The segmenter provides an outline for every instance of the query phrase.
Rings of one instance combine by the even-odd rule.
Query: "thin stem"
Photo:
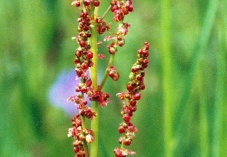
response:
[[[97,27],[94,20],[97,15],[97,10],[95,13],[94,8],[92,8],[91,11],[92,20],[91,32],[91,36],[90,40],[91,50],[93,54],[93,58],[92,59],[93,63],[93,67],[90,69],[90,73],[92,82],[92,86],[95,91],[99,90],[98,89],[97,80],[98,59],[97,42],[97,34],[96,27]],[[97,114],[91,122],[91,130],[93,131],[94,135],[94,141],[91,145],[90,150],[90,157],[98,157],[98,135],[99,117],[99,113],[98,102],[96,101],[92,101],[92,107],[93,111]]]
[[[163,88],[164,118],[164,139],[165,147],[164,145],[165,151],[165,156],[168,157],[172,157],[173,155],[173,143],[172,124],[172,111],[173,109],[172,104],[173,96],[172,98],[173,89],[171,85],[172,81],[171,56],[171,45],[170,26],[170,0],[162,0],[162,7],[161,11],[162,11],[161,25],[163,33],[162,36],[162,47],[163,71],[163,77],[164,75],[163,84]]]
[[[103,87],[107,78],[108,74],[108,69],[112,66],[113,58],[114,60],[114,55],[115,54],[111,55],[109,60],[108,65],[105,71],[103,78],[99,87],[99,89],[100,91]]]
[[[121,146],[122,150],[124,147],[124,141],[122,141]]]
[[[93,58],[92,59],[93,63],[93,67],[90,68],[91,78],[92,82],[92,86],[94,90],[97,90],[97,74],[98,64],[97,66],[98,59],[97,44],[97,36],[96,27],[94,24],[91,29],[91,33],[92,35],[90,40],[91,50],[93,54]]]
[[[102,17],[103,20],[107,14],[110,10],[111,9],[111,5],[110,5],[105,12]]]
[[[86,11],[83,1],[84,0],[80,0],[81,8],[84,12]]]

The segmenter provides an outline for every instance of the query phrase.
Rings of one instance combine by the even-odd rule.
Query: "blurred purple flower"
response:
[[[76,111],[77,113],[78,111],[75,104],[72,102],[67,101],[67,99],[71,96],[76,95],[75,89],[76,85],[80,82],[80,79],[76,77],[74,70],[63,70],[57,77],[55,81],[52,86],[51,86],[48,94],[48,98],[51,104],[55,107],[63,109],[67,114],[71,116],[75,115]]]

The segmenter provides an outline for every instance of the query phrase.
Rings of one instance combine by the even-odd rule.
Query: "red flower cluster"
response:
[[[100,5],[100,1],[98,0],[83,0],[83,5],[87,8],[85,9],[89,9],[91,5],[92,3],[94,7],[98,7]],[[72,3],[72,5],[76,5],[74,6],[79,7],[81,6],[81,4],[80,0],[74,0]]]
[[[93,132],[92,131],[88,129],[82,128],[82,121],[79,115],[76,115],[72,120],[72,128],[69,128],[68,135],[68,137],[73,137],[74,139],[73,145],[74,147],[74,152],[76,153],[76,157],[85,157],[84,142],[90,143],[94,141],[93,134]]]
[[[126,0],[126,3],[125,1],[113,0],[112,0],[110,4],[111,4],[111,10],[114,14],[114,20],[117,22],[123,20],[125,15],[129,14],[128,13],[133,11],[132,0]]]
[[[110,54],[115,54],[117,51],[117,46],[122,47],[125,43],[124,37],[126,36],[128,32],[128,28],[130,27],[130,24],[126,23],[121,23],[123,24],[119,24],[118,30],[116,34],[116,37],[112,38],[114,37],[107,37],[106,40],[113,39],[115,39],[115,42],[112,42],[109,46],[108,44],[107,48]]]
[[[92,57],[93,59],[93,54],[90,49],[92,48],[89,43],[89,39],[91,36],[91,20],[92,20],[88,12],[82,10],[78,19],[78,30],[77,28],[79,34],[75,38],[78,43],[79,47],[76,49],[74,62],[76,67],[75,71],[77,75],[81,81],[76,87],[75,91],[80,93],[82,93],[71,97],[68,99],[76,104],[79,111],[72,120],[72,125],[73,127],[69,129],[68,136],[74,138],[74,150],[76,154],[76,157],[85,157],[85,152],[84,147],[85,143],[90,143],[94,141],[93,133],[92,130],[86,129],[83,125],[82,127],[82,122],[81,117],[85,117],[91,120],[96,116],[96,112],[93,111],[91,107],[86,106],[88,102],[84,99],[84,95],[87,95],[90,101],[97,101],[101,107],[106,106],[108,102],[109,94],[105,93],[101,91],[95,91],[92,87],[92,82],[88,75],[89,68],[93,66]],[[105,22],[98,18],[96,21],[98,24],[98,30],[100,34],[104,32],[109,29]],[[99,5],[99,0],[84,0],[83,3],[87,11],[91,4],[91,3],[95,6]],[[76,0],[72,3],[77,6],[80,6],[81,1]]]
[[[100,17],[97,17],[96,20],[97,28],[97,32],[100,34],[104,34],[105,32],[106,31],[110,29],[109,23],[108,25],[105,21],[102,21],[104,20]]]
[[[114,152],[116,156],[117,157],[124,157],[128,155],[133,155],[137,154],[133,151],[127,150],[129,149],[121,148],[116,148],[115,147]]]
[[[118,72],[114,66],[110,66],[112,67],[109,67],[108,71],[108,75],[112,80],[117,81],[118,80],[120,76]]]
[[[91,36],[90,29],[90,19],[87,12],[83,12],[83,10],[80,15],[80,18],[78,18],[78,30],[79,34],[76,38],[79,45],[79,49],[78,47],[75,53],[76,58],[75,56],[74,62],[76,66],[76,73],[78,77],[82,77],[83,79],[87,79],[87,72],[88,68],[93,66],[92,57],[93,59],[93,54],[90,50],[91,46],[89,45],[88,40]]]
[[[109,100],[108,102],[109,94],[107,93],[105,93],[99,90],[97,91],[92,90],[94,89],[90,89],[87,94],[90,100],[93,101],[97,101],[101,107],[104,107],[108,104]]]
[[[135,136],[135,134],[138,131],[136,127],[130,122],[134,112],[136,111],[136,107],[137,101],[141,99],[140,91],[144,89],[145,89],[143,78],[145,75],[145,69],[148,65],[149,45],[146,41],[143,47],[139,50],[138,51],[137,59],[136,63],[132,66],[131,72],[129,76],[130,81],[129,82],[126,87],[128,92],[116,94],[122,100],[124,105],[123,106],[121,112],[122,117],[123,115],[124,122],[120,124],[118,130],[121,135],[122,135],[119,139],[119,143],[126,145],[130,145]],[[127,155],[131,155],[126,153],[128,151],[124,151],[127,149],[116,148],[118,149],[114,151],[116,157],[124,157]],[[123,101],[126,100],[128,101]]]

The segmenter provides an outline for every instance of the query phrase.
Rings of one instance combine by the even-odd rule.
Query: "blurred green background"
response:
[[[100,112],[100,142],[99,157],[112,157],[114,148],[119,145],[117,141],[119,136],[117,129],[118,125],[122,120],[119,113],[122,105],[114,94],[125,90],[125,85],[128,81],[128,76],[130,68],[136,59],[136,51],[143,45],[143,41],[148,41],[151,46],[150,64],[145,77],[146,90],[142,92],[142,98],[138,105],[138,109],[132,120],[139,129],[138,133],[130,148],[136,151],[138,157],[227,157],[227,72],[226,68],[227,54],[227,0],[145,0],[134,2],[134,13],[128,15],[125,20],[131,24],[125,46],[119,50],[115,57],[114,64],[119,71],[121,76],[118,82],[108,80],[103,90],[111,94],[111,103]],[[77,27],[78,9],[71,6],[71,0],[1,0],[0,5],[0,143],[0,157],[68,157],[73,156],[72,138],[67,138],[67,131],[71,124],[71,117],[61,109],[53,107],[49,100],[48,95],[51,85],[55,82],[58,75],[63,69],[73,69],[74,51],[78,45],[70,38],[76,34]],[[104,71],[108,59],[99,61],[100,74]],[[104,0],[100,13],[104,12],[110,2]],[[106,21],[113,24],[112,15],[108,14]],[[109,58],[105,47],[98,50]]]

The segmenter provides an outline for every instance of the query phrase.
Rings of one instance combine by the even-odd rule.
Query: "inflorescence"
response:
[[[109,76],[112,80],[117,81],[120,76],[115,66],[112,65],[112,61],[114,54],[118,51],[118,47],[122,47],[125,43],[124,37],[127,35],[130,24],[125,22],[124,21],[125,16],[132,12],[133,12],[132,0],[111,0],[109,9],[107,11],[111,11],[113,14],[113,20],[118,23],[117,33],[104,37],[104,41],[111,41],[107,48],[107,50],[111,56],[102,82],[97,89],[94,89],[89,71],[97,62],[94,61],[94,53],[91,49],[91,39],[93,35],[91,29],[95,27],[98,34],[102,35],[110,30],[110,24],[104,21],[104,17],[100,17],[96,14],[94,17],[95,8],[100,6],[100,0],[73,0],[72,5],[81,9],[80,16],[77,21],[78,25],[77,30],[79,34],[72,38],[78,43],[78,47],[75,52],[75,58],[74,60],[76,76],[80,79],[80,83],[76,85],[75,91],[79,94],[70,97],[69,100],[75,103],[79,112],[72,118],[72,126],[68,132],[68,136],[74,138],[73,146],[77,157],[89,157],[87,144],[91,143],[95,140],[93,130],[86,128],[84,120],[85,118],[91,120],[98,115],[91,107],[87,106],[88,102],[86,101],[96,101],[102,107],[106,106],[108,103],[109,94],[104,92],[101,90],[107,76]],[[129,83],[127,85],[127,92],[116,94],[123,102],[123,106],[121,111],[124,121],[120,125],[118,129],[119,133],[122,135],[119,140],[120,144],[128,146],[134,138],[137,132],[137,128],[131,122],[131,118],[136,110],[136,106],[137,102],[140,98],[140,91],[144,89],[145,87],[143,80],[145,74],[144,70],[148,66],[149,44],[145,41],[144,47],[138,50],[137,62],[133,65]],[[134,155],[134,152],[123,147],[117,148],[114,151],[116,157],[124,157],[128,155]],[[98,54],[98,57],[104,59],[104,54]],[[100,42],[92,43],[100,46]]]
[[[129,76],[130,81],[128,83],[126,87],[127,88],[127,92],[119,93],[117,95],[123,103],[123,106],[121,110],[121,114],[123,117],[124,122],[121,123],[118,128],[118,132],[122,135],[119,139],[119,143],[126,146],[130,145],[135,136],[135,135],[138,131],[131,121],[131,118],[136,110],[137,101],[140,100],[141,96],[140,92],[145,89],[144,80],[145,73],[145,69],[148,65],[149,47],[149,43],[145,42],[143,47],[139,50],[138,51],[137,59],[136,63],[132,66],[131,72]],[[116,157],[125,157],[126,155],[130,155],[135,154],[135,152],[128,150],[124,148],[116,148],[114,151]]]

